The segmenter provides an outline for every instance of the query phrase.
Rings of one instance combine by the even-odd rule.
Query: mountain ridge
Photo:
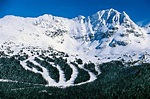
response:
[[[11,25],[10,27],[18,28],[19,29],[14,29],[12,28],[12,31],[17,32],[16,36],[10,37],[9,40],[11,39],[15,39],[17,36],[22,34],[22,36],[26,41],[27,43],[28,39],[24,37],[28,35],[30,39],[29,40],[32,40],[30,35],[35,35],[33,42],[38,42],[37,37],[39,40],[39,34],[44,34],[51,37],[55,39],[59,42],[64,42],[64,38],[63,39],[62,35],[66,35],[64,37],[65,37],[77,46],[78,44],[78,49],[81,43],[85,43],[85,45],[91,46],[92,42],[94,46],[94,44],[97,43],[97,45],[92,47],[94,47],[94,49],[102,49],[106,47],[106,46],[110,47],[123,46],[129,45],[133,42],[141,43],[146,42],[145,39],[147,39],[146,32],[140,27],[135,24],[124,11],[121,13],[116,10],[112,9],[109,9],[105,10],[99,11],[91,16],[86,17],[82,16],[81,15],[75,18],[71,19],[64,18],[60,17],[56,17],[51,15],[46,14],[37,18],[26,18],[11,16],[5,16],[4,18],[0,19],[1,27],[4,31],[4,33],[1,32],[2,37],[4,37],[0,39],[4,39],[7,35],[6,33],[8,32],[8,36],[11,35],[8,30],[5,34],[6,26]],[[48,45],[46,41],[42,40],[42,42],[46,45]],[[25,31],[27,34],[23,37]],[[19,26],[16,25],[16,22],[18,22]],[[36,32],[34,33],[30,33],[30,31]],[[2,28],[4,24],[5,29]],[[24,41],[19,40],[17,41],[21,41],[20,43]],[[139,37],[140,38],[142,39],[140,41]],[[66,45],[68,46],[67,43],[66,41]],[[144,45],[143,48],[146,44],[142,44]],[[124,16],[123,18],[120,16]],[[86,48],[84,49],[88,49],[90,48]],[[51,45],[53,46],[52,42]],[[122,20],[121,22],[119,21]],[[48,37],[47,40],[49,39]],[[54,41],[56,40],[51,40]]]
[[[99,64],[115,60],[122,61],[120,62],[125,63],[136,62],[130,65],[136,65],[145,62],[150,62],[150,57],[149,44],[150,38],[148,33],[146,29],[139,26],[135,24],[125,12],[120,13],[116,10],[112,9],[108,9],[100,11],[92,15],[87,17],[81,16],[81,15],[72,19],[57,17],[50,15],[46,14],[42,16],[35,18],[27,18],[11,16],[6,16],[0,19],[0,52],[0,58],[7,57],[13,57],[18,60],[23,68],[32,72],[40,74],[47,82],[49,86],[55,86],[62,87],[84,84],[95,80],[100,73],[101,73],[97,66]],[[82,78],[82,73],[84,73],[85,79]],[[88,66],[91,66],[92,70],[90,70]],[[57,73],[54,76],[53,73]],[[68,76],[65,75],[69,75],[69,79]]]

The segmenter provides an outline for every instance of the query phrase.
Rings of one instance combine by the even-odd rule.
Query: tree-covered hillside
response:
[[[14,81],[21,81],[19,82],[0,82],[0,98],[3,99],[126,99],[149,99],[150,97],[150,64],[146,63],[141,64],[141,65],[129,67],[124,66],[121,62],[117,61],[114,61],[107,63],[100,64],[99,67],[102,73],[101,74],[97,76],[97,78],[94,82],[88,83],[82,85],[66,87],[67,88],[62,88],[43,86],[44,83],[46,83],[44,79],[39,75],[32,73],[28,71],[22,70],[21,66],[20,66],[19,62],[14,59],[10,58],[1,58],[0,61],[0,79],[8,78]],[[83,73],[85,72],[80,72]],[[29,83],[26,82],[31,82]]]

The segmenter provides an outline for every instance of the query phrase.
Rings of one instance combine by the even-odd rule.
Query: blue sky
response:
[[[36,17],[45,14],[51,14],[56,16],[60,16],[68,18],[72,18],[77,16],[80,15],[88,16],[93,14],[100,10],[104,9],[113,8],[121,12],[124,11],[128,14],[133,21],[140,24],[142,23],[144,24],[150,22],[150,10],[149,6],[150,4],[150,0],[0,0],[0,18],[4,17],[6,15],[13,15],[27,17]]]

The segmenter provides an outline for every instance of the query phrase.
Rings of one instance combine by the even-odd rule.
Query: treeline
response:
[[[27,87],[21,90],[14,90],[16,91],[11,90],[6,92],[2,91],[0,91],[1,95],[0,96],[2,99],[149,99],[150,97],[150,71],[150,64],[144,63],[138,66],[127,67],[122,64],[122,62],[116,61],[111,61],[113,62],[106,63],[99,65],[99,69],[100,68],[102,73],[96,77],[98,77],[98,79],[93,82],[78,86],[74,86],[65,88],[47,87],[41,86],[37,87],[37,86],[30,88],[31,87]]]

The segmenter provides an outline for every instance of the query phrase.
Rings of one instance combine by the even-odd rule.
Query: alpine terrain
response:
[[[141,27],[135,24],[125,12],[119,12],[113,9],[108,9],[106,10],[99,11],[91,16],[85,17],[81,15],[72,19],[63,18],[46,14],[42,16],[36,18],[32,18],[28,17],[26,18],[10,15],[4,17],[0,19],[0,93],[1,93],[0,97],[5,98],[12,98],[16,93],[20,93],[22,95],[16,97],[24,96],[27,98],[31,97],[26,90],[27,90],[31,93],[42,94],[38,97],[46,97],[61,98],[68,97],[69,94],[63,94],[69,92],[74,89],[74,94],[72,91],[72,96],[76,93],[81,94],[85,89],[89,90],[89,94],[88,98],[93,98],[93,94],[95,98],[93,99],[105,98],[105,99],[109,96],[115,98],[119,97],[126,98],[122,96],[124,96],[126,92],[122,93],[116,93],[114,94],[110,92],[123,92],[116,88],[125,87],[125,83],[130,87],[127,87],[128,93],[131,90],[135,95],[134,91],[139,94],[135,96],[131,95],[128,96],[137,97],[141,97],[136,89],[128,89],[137,82],[136,81],[143,81],[138,86],[141,84],[146,84],[141,88],[149,88],[142,93],[147,99],[150,95],[145,93],[150,91],[149,89],[150,87],[149,79],[150,75],[150,42],[150,25],[146,25],[145,27]],[[87,99],[86,95],[83,94],[75,98],[79,99],[81,96]],[[132,81],[132,84],[128,85],[128,81]],[[92,93],[92,92],[96,91],[100,93],[98,94]],[[114,86],[113,87],[109,89],[110,84]],[[36,95],[32,97],[37,99]],[[94,86],[90,90],[90,86]],[[80,89],[83,91],[75,91]],[[140,80],[144,78],[146,80]],[[120,87],[115,87],[118,85]],[[99,87],[99,89],[94,89]],[[52,89],[54,93],[53,96]],[[31,90],[35,90],[31,92]],[[143,76],[136,76],[141,75]],[[82,85],[83,89],[81,87]]]

